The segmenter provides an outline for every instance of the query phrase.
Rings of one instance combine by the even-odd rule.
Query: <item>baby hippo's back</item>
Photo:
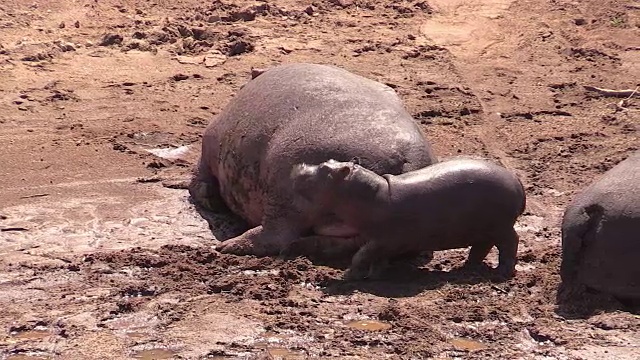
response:
[[[526,203],[524,189],[519,179],[514,173],[503,167],[488,161],[465,158],[453,158],[418,170],[395,176],[385,175],[389,183],[391,211],[395,223],[406,222],[406,224],[397,224],[407,233],[393,238],[414,242],[416,236],[423,238],[428,249],[439,250],[467,246],[486,241],[493,234],[512,230],[517,217],[523,213]]]

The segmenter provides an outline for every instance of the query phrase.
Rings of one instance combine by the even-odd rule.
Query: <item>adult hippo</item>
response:
[[[561,275],[564,284],[569,285],[582,284],[586,286],[621,298],[632,299],[640,299],[640,150],[605,173],[602,177],[579,193],[567,207],[564,214],[562,225],[562,252]]]
[[[519,238],[514,228],[515,220],[525,211],[526,197],[522,184],[516,175],[506,168],[485,160],[457,157],[420,169],[395,176],[390,174],[380,175],[352,162],[341,162],[330,160],[317,165],[300,164],[295,166],[291,173],[295,193],[311,202],[321,203],[336,214],[349,226],[357,229],[366,242],[354,256],[351,265],[345,275],[345,280],[359,280],[368,277],[377,277],[392,258],[433,251],[467,247],[471,246],[467,266],[479,266],[495,244],[499,251],[498,273],[507,278],[512,277],[515,271],[516,260]]]
[[[303,63],[276,66],[263,72],[245,85],[207,128],[203,137],[201,158],[189,188],[192,198],[206,208],[214,210],[224,204],[234,213],[245,219],[251,228],[239,236],[223,242],[217,248],[220,252],[233,254],[274,255],[280,253],[302,236],[309,235],[340,237],[354,237],[358,231],[347,226],[334,214],[321,210],[321,204],[294,200],[289,174],[295,163],[318,163],[331,158],[345,161],[357,158],[365,166],[377,173],[399,174],[427,166],[437,161],[429,143],[393,89],[383,84],[332,66]]]

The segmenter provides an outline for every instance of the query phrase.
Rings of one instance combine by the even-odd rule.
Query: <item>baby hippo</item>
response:
[[[495,244],[499,251],[498,273],[505,278],[514,277],[519,239],[514,227],[515,221],[525,210],[526,198],[523,187],[517,176],[505,168],[487,161],[459,157],[451,159],[417,170],[398,175],[379,175],[353,162],[339,162],[331,159],[318,165],[296,164],[291,173],[294,191],[301,201],[306,201],[331,211],[346,224],[358,230],[365,243],[354,256],[350,267],[344,275],[345,280],[357,280],[379,276],[390,258],[425,252],[472,246],[465,266],[479,266]]]

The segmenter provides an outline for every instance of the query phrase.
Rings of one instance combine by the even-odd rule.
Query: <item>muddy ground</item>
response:
[[[632,0],[430,0],[375,1],[357,0],[277,1],[116,0],[0,1],[0,355],[3,359],[318,358],[559,359],[637,359],[640,352],[639,312],[601,294],[585,294],[579,304],[556,304],[560,243],[559,222],[564,206],[577,191],[639,147],[640,100],[605,97],[583,86],[634,90],[640,83],[640,2]],[[180,186],[197,160],[201,130],[250,77],[251,69],[300,61],[334,64],[395,87],[440,156],[472,154],[489,156],[516,170],[526,185],[529,206],[517,225],[521,240],[517,277],[507,282],[494,282],[488,274],[459,271],[467,251],[442,252],[425,268],[396,268],[384,282],[342,283],[342,263],[313,263],[307,258],[288,259],[241,257],[218,254],[211,248],[217,241]],[[222,218],[215,234],[220,238],[238,229]],[[486,263],[496,265],[494,251]]]

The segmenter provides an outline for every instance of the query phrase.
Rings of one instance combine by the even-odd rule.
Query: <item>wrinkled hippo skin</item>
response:
[[[515,174],[503,167],[488,161],[461,157],[456,157],[413,171],[398,175],[386,174],[382,176],[352,162],[340,162],[332,160],[316,165],[298,164],[291,172],[296,194],[310,202],[320,202],[342,219],[347,225],[356,229],[367,241],[354,256],[350,267],[343,277],[347,280],[357,280],[369,277],[378,277],[391,257],[403,254],[459,248],[471,246],[466,266],[480,266],[494,244],[499,250],[498,274],[508,278],[514,276],[519,238],[514,229],[515,222],[525,209],[526,197],[522,184]]]
[[[640,300],[640,150],[636,152],[609,170],[599,179],[579,193],[567,207],[564,214],[562,226],[562,252],[561,275],[564,285],[573,285],[580,284],[622,298]]]
[[[302,236],[354,237],[358,234],[333,214],[320,209],[317,204],[294,200],[289,176],[293,165],[304,162],[317,163],[333,158],[346,161],[357,157],[362,164],[377,173],[399,174],[433,164],[436,159],[427,140],[392,88],[333,66],[298,63],[277,66],[261,72],[245,85],[206,129],[203,137],[201,158],[189,188],[193,200],[205,208],[216,211],[227,208],[248,222],[251,228],[241,235],[223,242],[217,249],[223,253],[263,255],[277,255]]]

